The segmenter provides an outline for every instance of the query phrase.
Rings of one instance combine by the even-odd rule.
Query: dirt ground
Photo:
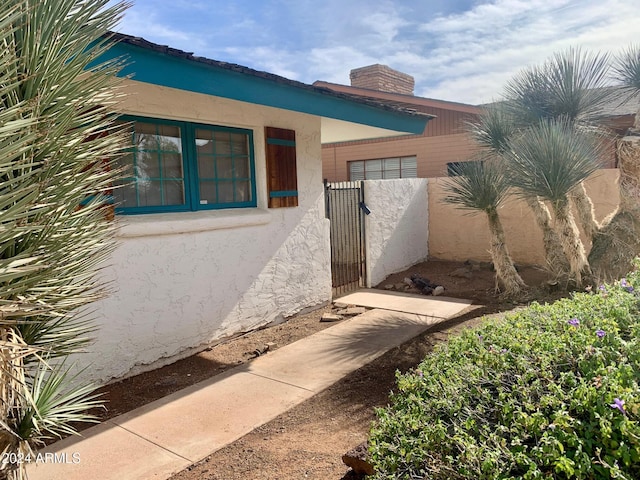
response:
[[[346,377],[331,387],[173,477],[172,480],[284,480],[293,479],[344,480],[357,478],[341,461],[341,455],[366,439],[370,424],[374,418],[374,408],[385,405],[394,386],[396,370],[405,371],[416,366],[434,346],[459,329],[479,325],[481,316],[511,310],[519,305],[513,302],[501,302],[495,295],[494,274],[488,265],[465,265],[456,262],[428,261],[412,267],[408,270],[391,276],[377,287],[382,288],[401,283],[405,277],[417,274],[445,287],[445,296],[473,299],[475,303],[459,315],[396,348]],[[313,312],[295,317],[280,325],[249,333],[215,346],[201,353],[161,368],[102,388],[107,409],[97,412],[102,420],[111,418],[251,360],[254,351],[272,342],[271,348],[278,348],[333,325],[319,321],[322,314],[332,308],[328,306]],[[519,272],[528,285],[536,287],[547,280],[547,275],[535,267],[521,267]],[[552,300],[559,296],[537,289],[529,299]]]

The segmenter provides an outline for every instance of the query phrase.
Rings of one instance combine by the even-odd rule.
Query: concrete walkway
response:
[[[338,299],[342,302],[375,308],[247,363],[82,432],[83,437],[67,438],[43,449],[41,457],[46,462],[28,466],[30,480],[136,480],[165,479],[241,437],[333,384],[343,377],[436,324],[456,314],[468,306],[471,302],[454,299],[361,291]]]

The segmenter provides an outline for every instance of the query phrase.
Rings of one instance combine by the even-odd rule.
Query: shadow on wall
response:
[[[430,178],[429,183],[429,257],[445,260],[462,261],[469,259],[490,261],[489,247],[490,239],[486,216],[482,214],[469,215],[453,206],[442,203],[441,199],[445,196],[444,187],[445,178]],[[543,252],[542,235],[529,209],[523,201],[511,198],[499,210],[505,231],[507,246],[514,261],[522,264],[543,265],[545,261]],[[594,204],[597,219],[601,221],[618,207],[619,199],[618,181],[620,172],[616,169],[602,169],[595,173],[586,183],[587,192]],[[586,249],[590,249],[590,241],[582,234]]]
[[[114,294],[96,305],[99,328],[95,344],[77,360],[90,367],[82,375],[97,383],[132,375],[168,364],[191,354],[214,341],[239,332],[251,330],[293,315],[304,308],[325,303],[331,299],[331,288],[328,243],[328,222],[325,218],[322,187],[316,188],[306,207],[272,209],[267,212],[264,224],[189,233],[123,238],[111,261],[111,265],[105,272],[116,288]]]

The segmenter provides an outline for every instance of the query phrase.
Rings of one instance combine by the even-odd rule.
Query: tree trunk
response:
[[[26,384],[23,358],[30,349],[15,334],[15,329],[3,325],[0,329],[0,336],[3,346],[0,352],[0,420],[3,424],[3,428],[0,428],[0,452],[21,455],[26,454],[25,449],[29,448],[26,442],[21,441],[11,429],[16,428],[16,423],[23,401],[22,397],[24,388]],[[22,462],[13,462],[9,461],[3,465],[0,471],[0,477],[9,480],[21,480],[26,479],[26,465]]]
[[[580,225],[588,238],[590,239],[594,237],[596,233],[600,230],[601,226],[596,219],[593,203],[587,193],[583,182],[581,182],[578,187],[573,190],[570,195],[570,199],[575,207],[578,214]]]
[[[617,211],[610,221],[593,237],[589,260],[595,276],[601,281],[609,281],[617,279],[625,275],[632,267],[632,261],[634,257],[640,255],[640,136],[629,136],[620,140],[618,148],[618,163],[620,178],[619,183],[620,203]]]
[[[543,241],[546,263],[546,268],[556,276],[565,275],[569,275],[570,271],[570,265],[565,254],[557,232],[553,229],[551,215],[547,207],[544,202],[537,198],[526,198],[527,203],[533,212],[536,221],[543,234]]]
[[[558,228],[559,237],[565,254],[569,262],[571,269],[571,276],[575,281],[577,287],[581,287],[583,283],[583,275],[585,274],[590,277],[591,271],[588,263],[584,246],[580,238],[580,234],[570,207],[569,200],[562,200],[553,204],[554,212]]]
[[[516,270],[514,266],[506,245],[504,231],[496,209],[488,212],[487,212],[489,227],[491,238],[490,252],[495,268],[498,279],[502,285],[506,296],[515,296],[522,292],[526,287],[526,285]]]

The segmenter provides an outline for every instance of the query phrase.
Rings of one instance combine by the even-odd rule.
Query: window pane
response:
[[[132,137],[132,153],[122,157],[121,163],[127,163],[132,167],[129,180],[131,185],[114,191],[115,201],[119,203],[121,207],[147,207],[181,205],[185,204],[184,177],[181,132],[178,126],[158,123],[142,122],[134,122],[133,127],[134,133]]]
[[[135,122],[134,127],[135,131],[134,140],[134,147],[141,149],[147,148],[154,149],[154,138],[157,132],[157,129],[155,124],[146,123],[142,122]]]
[[[184,190],[182,181],[165,181],[163,187],[164,185],[164,205],[178,205],[184,203]]]
[[[146,180],[137,182],[137,190],[138,206],[158,206],[162,205],[162,197],[161,190],[162,182],[156,181]]]
[[[236,189],[236,197],[235,202],[246,202],[251,200],[251,181],[243,181],[235,183]]]
[[[401,178],[400,171],[399,169],[394,169],[390,170],[385,170],[384,173],[384,179],[397,179]]]
[[[218,184],[218,203],[234,203],[234,184],[231,182],[222,182]]]
[[[200,178],[202,179],[206,178],[211,179],[215,179],[215,157],[211,155],[198,155],[198,173]]]
[[[227,155],[231,154],[230,134],[226,132],[214,132],[213,136],[215,143],[215,153],[218,155]]]
[[[214,204],[217,203],[216,194],[217,190],[215,182],[209,181],[201,181],[199,185],[199,193],[200,205]]]
[[[250,178],[250,165],[249,158],[235,157],[235,173],[234,178],[239,178],[246,179]]]
[[[124,169],[123,173],[122,175],[126,177],[130,177],[134,175],[133,164],[133,154],[123,154],[125,155],[118,156],[115,161],[118,168]]]
[[[163,178],[183,178],[182,165],[182,157],[178,154],[164,154],[163,157]]]
[[[196,129],[195,133],[196,139],[195,138],[197,153],[200,154],[213,154],[214,152],[213,132],[207,130],[201,129]]]
[[[233,163],[231,157],[217,157],[216,161],[217,167],[217,178],[222,179],[229,179],[233,178]]]
[[[114,188],[113,193],[115,203],[117,207],[124,208],[129,207],[133,207],[137,206],[136,201],[136,193],[135,184],[130,181],[125,181],[124,183],[120,184]]]
[[[202,141],[202,149],[196,144],[199,181],[199,197],[200,205],[209,205],[248,202],[252,202],[251,164],[249,154],[249,135],[242,133],[223,132],[198,128],[196,137]],[[209,138],[212,140],[213,146],[212,150],[207,150],[208,146],[204,144],[204,140]],[[205,153],[213,150],[213,154]]]
[[[353,181],[364,180],[364,161],[354,161],[349,163],[349,168],[350,172],[349,178]]]
[[[159,134],[157,137],[158,149],[164,152],[170,152],[181,153],[182,149],[180,135],[180,129],[176,126],[161,125],[159,128]]]
[[[400,168],[400,159],[398,158],[390,158],[388,159],[384,159],[383,162],[385,171],[386,170],[399,170]]]
[[[417,178],[417,160],[415,156],[412,157],[405,157],[401,159],[401,174],[402,178]]]
[[[135,152],[135,176],[143,180],[151,178],[156,178],[160,177],[160,170],[159,165],[161,157],[155,152],[141,151]]]
[[[366,179],[369,180],[374,180],[381,179],[383,178],[383,174],[381,170],[370,170],[367,166],[366,175]]]
[[[247,136],[243,134],[230,134],[231,144],[231,152],[235,155],[248,155],[248,147]]]

